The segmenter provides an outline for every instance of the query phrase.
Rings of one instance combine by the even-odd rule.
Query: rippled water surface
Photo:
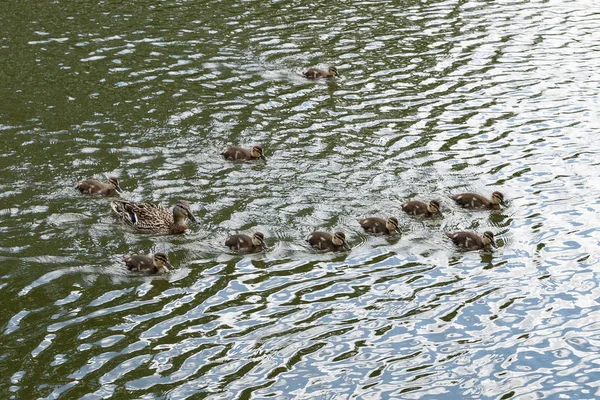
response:
[[[1,397],[17,399],[194,398],[319,398],[326,399],[441,398],[518,399],[600,397],[599,217],[600,200],[599,157],[600,7],[593,1],[373,1],[308,3],[297,1],[85,1],[23,2],[8,0],[0,16],[0,199]],[[172,205],[179,199],[188,199],[200,223],[181,236],[141,235],[111,218],[107,199],[83,196],[73,188],[81,178],[118,176],[126,199]],[[175,270],[164,276],[136,275],[125,270],[123,255],[167,251]],[[458,252],[442,232],[455,230],[494,231],[500,248],[492,252]],[[488,195],[495,190],[504,192],[509,207],[495,211],[465,211],[454,205],[449,195],[470,190]],[[313,230],[344,231],[353,250],[345,253],[321,253],[309,249],[303,239]],[[264,231],[269,251],[247,255],[234,254],[222,245],[229,234]],[[402,235],[389,237],[366,235],[355,220],[362,216],[398,216]],[[268,162],[230,163],[218,156],[222,147],[232,145],[263,145]],[[421,220],[403,214],[399,205],[408,199],[440,200],[445,218]],[[334,82],[304,80],[304,67],[336,65],[343,78]]]

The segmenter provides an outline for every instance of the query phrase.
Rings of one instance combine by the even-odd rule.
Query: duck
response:
[[[456,246],[462,249],[469,250],[478,250],[487,248],[490,246],[497,248],[494,238],[494,234],[490,231],[486,231],[481,236],[475,232],[460,231],[458,232],[445,232],[446,236],[451,239]]]
[[[436,215],[444,217],[440,209],[441,208],[440,203],[436,200],[432,200],[428,203],[420,201],[412,200],[414,201],[408,201],[402,204],[401,207],[403,211],[410,215],[415,215],[428,217],[432,217]]]
[[[264,155],[263,148],[258,145],[254,145],[251,149],[247,149],[242,147],[236,146],[226,147],[221,151],[221,155],[227,160],[237,161],[242,160],[253,160],[259,158],[266,162],[266,158]]]
[[[327,79],[337,77],[341,77],[336,67],[330,65],[327,70],[311,67],[302,72],[304,76],[310,79],[316,79],[323,78]]]
[[[95,179],[89,179],[78,182],[76,187],[81,193],[97,195],[105,196],[110,197],[119,197],[119,194],[123,192],[116,177],[109,177],[106,183],[100,181]]]
[[[491,199],[487,199],[487,198],[481,195],[474,193],[463,193],[451,196],[452,199],[460,206],[464,208],[480,208],[491,209],[500,208],[500,206],[507,206],[504,200],[504,196],[501,192],[495,191],[491,194]]]
[[[129,271],[145,272],[152,274],[161,274],[166,273],[173,269],[173,267],[169,262],[166,253],[155,253],[152,257],[144,255],[133,255],[125,257],[123,259]]]
[[[327,232],[315,231],[310,236],[306,241],[314,248],[320,250],[335,251],[339,251],[344,249],[349,250],[351,249],[346,240],[346,235],[342,232],[335,232],[333,235]]]
[[[186,224],[186,218],[190,219],[193,223],[198,223],[191,211],[189,202],[184,200],[179,200],[174,207],[172,212],[168,209],[157,204],[143,203],[136,203],[124,200],[113,200],[110,205],[115,216],[138,231],[143,233],[166,234],[180,234],[185,232],[188,228]]]
[[[365,231],[377,234],[379,233],[384,234],[401,233],[398,227],[399,222],[397,218],[393,217],[389,217],[387,220],[382,218],[376,217],[370,217],[368,218],[361,218],[357,219],[358,222]]]
[[[226,246],[233,250],[249,252],[250,251],[255,251],[268,248],[264,241],[264,234],[261,232],[255,232],[252,237],[247,235],[240,234],[236,234],[228,237],[225,242]]]

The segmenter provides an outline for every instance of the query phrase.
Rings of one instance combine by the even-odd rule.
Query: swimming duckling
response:
[[[445,235],[450,238],[457,247],[467,250],[478,250],[490,247],[498,248],[495,242],[493,233],[489,231],[484,232],[482,236],[474,232],[461,231],[452,233],[448,232],[445,232]]]
[[[462,207],[467,208],[485,208],[489,209],[500,208],[500,206],[506,206],[504,199],[504,195],[498,191],[494,191],[491,196],[491,199],[488,199],[481,195],[473,193],[464,193],[452,196],[451,197],[456,203]]]
[[[166,254],[162,253],[155,253],[152,257],[144,255],[134,255],[126,257],[123,260],[130,271],[146,272],[152,274],[159,274],[166,273],[173,269],[173,267],[169,262]]]
[[[226,239],[225,244],[227,246],[233,250],[244,251],[255,251],[263,249],[268,249],[264,241],[264,234],[260,232],[257,232],[251,237],[247,235],[240,234],[232,235]]]
[[[307,241],[312,247],[319,250],[338,251],[343,249],[350,250],[350,246],[346,243],[346,235],[342,232],[337,232],[332,235],[330,233],[317,231],[311,234]]]
[[[435,200],[431,200],[428,204],[420,201],[412,200],[414,201],[409,201],[402,204],[401,207],[403,211],[410,215],[416,215],[428,217],[432,217],[436,215],[444,216],[443,215],[440,209],[440,203]]]
[[[221,151],[221,155],[227,160],[234,160],[232,161],[241,160],[252,160],[260,158],[266,162],[266,158],[264,155],[262,146],[255,145],[250,150],[242,147],[237,146],[233,146],[225,148]]]
[[[109,177],[106,183],[100,181],[95,179],[84,180],[78,183],[75,187],[82,193],[91,194],[112,197],[119,197],[119,193],[123,192],[116,177]]]
[[[137,230],[144,233],[167,234],[179,234],[185,232],[188,228],[186,224],[186,218],[189,218],[192,222],[198,223],[191,211],[189,202],[182,200],[178,201],[172,211],[159,205],[147,203],[136,203],[124,200],[113,200],[110,205],[112,210],[116,217]]]
[[[391,234],[395,232],[401,233],[398,227],[398,222],[397,218],[393,217],[389,217],[387,220],[382,218],[374,217],[370,217],[368,218],[361,218],[357,220],[363,229],[368,232],[374,233]]]
[[[337,68],[333,66],[329,66],[327,70],[320,69],[312,67],[305,70],[303,73],[304,76],[310,79],[314,79],[323,78],[327,79],[337,77],[342,77],[338,72]]]

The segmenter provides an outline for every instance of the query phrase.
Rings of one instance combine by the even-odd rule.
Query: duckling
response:
[[[82,193],[100,195],[110,197],[119,197],[119,193],[123,192],[116,177],[109,177],[106,183],[100,181],[95,179],[84,180],[78,183],[75,187]]]
[[[166,254],[162,253],[155,253],[152,257],[144,255],[134,255],[126,257],[123,260],[130,271],[146,272],[152,274],[158,274],[167,273],[168,271],[173,269],[173,267],[169,262]]]
[[[323,78],[327,79],[337,77],[342,77],[338,72],[337,68],[333,66],[329,66],[327,71],[325,70],[312,67],[305,70],[303,73],[304,76],[310,79],[314,79]]]
[[[343,249],[349,250],[351,249],[346,240],[346,235],[342,232],[336,232],[332,235],[326,232],[314,231],[306,241],[314,248],[320,250],[335,251],[339,251]]]
[[[232,235],[226,239],[225,244],[227,246],[233,250],[244,251],[255,251],[263,249],[268,249],[264,241],[264,234],[260,232],[255,232],[253,236],[251,237],[247,235],[240,234]]]
[[[467,208],[485,208],[489,209],[500,208],[500,206],[506,206],[504,199],[504,195],[498,191],[494,191],[491,196],[491,199],[488,199],[481,195],[473,193],[464,193],[452,196],[451,197],[456,203],[462,207]]]
[[[185,222],[187,218],[196,223],[198,223],[191,211],[189,202],[182,200],[178,201],[171,212],[166,208],[155,204],[145,203],[136,203],[123,200],[113,200],[110,205],[112,210],[116,217],[124,222],[128,225],[132,226],[138,231],[144,233],[167,234],[177,234],[184,233],[188,228]]]
[[[232,161],[241,160],[252,160],[260,158],[266,162],[266,158],[264,155],[263,148],[257,145],[249,149],[251,150],[237,146],[233,146],[225,148],[221,151],[221,155],[227,160],[234,160]]]
[[[387,220],[382,218],[374,217],[367,218],[362,218],[357,220],[363,229],[368,232],[374,233],[391,234],[395,232],[401,233],[398,227],[398,219],[394,217],[389,217]]]
[[[474,232],[461,231],[452,233],[448,232],[445,232],[445,235],[452,240],[455,245],[460,248],[467,250],[478,250],[486,248],[490,246],[497,248],[494,238],[494,234],[489,231],[484,232],[482,236]]]
[[[437,200],[432,200],[427,204],[423,202],[414,200],[413,201],[409,201],[402,204],[401,207],[403,211],[410,215],[416,215],[428,217],[432,217],[436,215],[436,214],[443,217],[443,215],[440,209],[440,204]]]

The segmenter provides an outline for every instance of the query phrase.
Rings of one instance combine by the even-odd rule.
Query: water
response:
[[[232,398],[458,398],[598,398],[600,317],[598,264],[599,148],[597,144],[600,12],[592,1],[331,2],[316,6],[300,2],[221,1],[119,2],[7,2],[0,17],[1,156],[0,177],[2,340],[0,391],[4,398]],[[127,229],[109,216],[108,199],[81,196],[73,187],[79,179],[117,175],[128,199],[173,205],[177,199],[188,199],[200,223],[183,236],[139,235]],[[177,270],[166,276],[150,277],[128,273],[121,260],[124,255],[166,251]],[[490,252],[457,252],[443,235],[443,230],[493,230],[501,248]],[[458,210],[448,196],[463,191],[490,192],[502,190],[510,205],[500,212]],[[315,253],[302,239],[315,229],[347,232],[351,253]],[[229,233],[264,231],[270,250],[247,256],[230,253],[222,244]],[[374,215],[399,217],[402,237],[373,237],[362,232],[355,218]],[[233,164],[218,157],[220,148],[230,145],[263,144],[269,162]],[[422,221],[401,214],[401,201],[440,199],[446,218]],[[299,72],[311,65],[336,65],[344,78],[335,82],[307,82]]]

